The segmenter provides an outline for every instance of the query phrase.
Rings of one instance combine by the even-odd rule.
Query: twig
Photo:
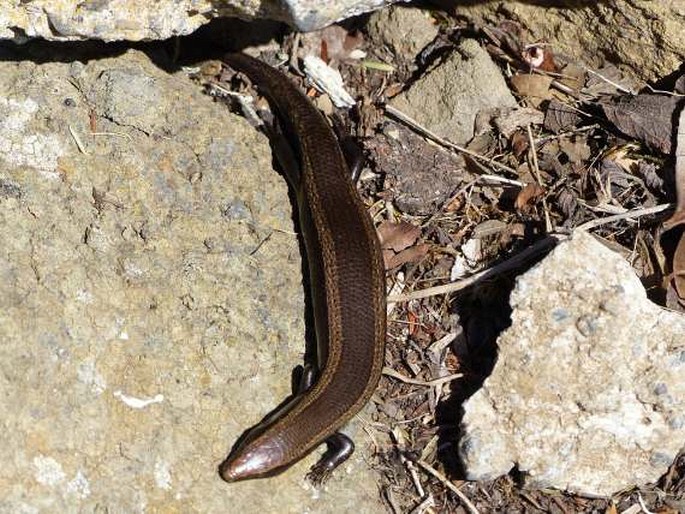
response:
[[[539,144],[543,144],[549,141],[566,137],[577,135],[577,134],[593,130],[599,127],[599,124],[592,124],[572,130],[548,136],[542,137],[535,141]]]
[[[430,508],[434,507],[435,503],[434,499],[432,495],[427,495],[421,503],[411,510],[409,514],[422,514]]]
[[[527,124],[527,133],[529,140],[533,170],[534,174],[540,188],[544,189],[544,185],[540,171],[537,156],[537,151],[531,128],[531,124]],[[547,233],[551,233],[553,229],[549,213],[549,210],[545,196],[543,196],[542,200],[545,217],[546,231]]]
[[[609,79],[598,72],[586,66],[583,68],[589,73],[597,77],[616,88],[618,90],[631,95],[634,96],[637,94],[635,92]]]
[[[676,93],[672,91],[662,90],[653,88],[651,85],[647,84],[646,87],[648,89],[653,93],[676,97],[685,97],[685,94],[677,93]]]
[[[440,145],[447,147],[503,170],[507,171],[516,175],[516,170],[500,163],[491,158],[486,157],[447,140],[436,134],[403,112],[389,105],[385,106],[386,113],[398,120],[406,124],[416,131],[427,137]]]
[[[107,136],[112,137],[118,137],[127,139],[132,142],[133,140],[132,136],[128,134],[124,133],[112,132],[91,132],[90,136],[97,137]]]
[[[585,231],[607,224],[626,219],[634,220],[636,218],[659,213],[675,207],[675,204],[668,203],[670,204],[663,204],[648,208],[635,209],[627,212],[593,220],[584,223],[574,228],[574,231]]]
[[[535,243],[518,254],[510,258],[487,269],[463,279],[450,283],[420,290],[405,294],[390,296],[387,302],[403,302],[456,292],[471,286],[480,281],[485,279],[494,277],[518,267],[523,263],[556,245],[559,241],[565,238],[565,236],[551,236]]]
[[[249,95],[229,90],[225,88],[220,84],[215,82],[211,82],[207,85],[219,92],[225,97],[230,97],[237,100],[245,117],[252,127],[260,127],[265,124],[258,114],[254,107],[254,103],[253,98]]]
[[[463,377],[463,373],[457,373],[435,379],[428,381],[424,381],[408,377],[388,367],[384,367],[382,371],[384,375],[392,377],[408,384],[431,387],[439,386],[443,384],[448,383]]]
[[[70,126],[69,124],[68,129],[78,149],[82,154],[87,155],[88,155],[88,153],[83,144],[79,136],[75,130],[71,125]]]
[[[655,513],[649,510],[646,506],[640,493],[638,491],[637,495],[640,506],[644,514],[655,514]]]
[[[458,496],[466,509],[473,514],[480,514],[478,510],[468,498],[444,475],[424,461],[422,459],[415,462],[425,471],[437,479]]]
[[[515,180],[502,177],[495,175],[486,174],[484,175],[480,175],[479,178],[481,180],[497,182],[504,184],[516,186],[520,187],[524,187],[526,184],[521,181]]]

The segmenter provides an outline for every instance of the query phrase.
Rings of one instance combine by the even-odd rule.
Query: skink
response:
[[[310,275],[311,293],[318,355],[313,380],[306,380],[301,391],[283,408],[246,433],[219,468],[220,476],[228,482],[270,476],[279,473],[304,457],[325,441],[329,448],[308,474],[315,481],[323,481],[335,467],[351,455],[354,447],[351,440],[337,431],[368,402],[378,383],[383,365],[386,328],[386,300],[384,270],[379,243],[372,220],[358,195],[336,137],[323,116],[303,94],[282,73],[258,60],[242,54],[230,54],[224,59],[231,67],[246,74],[265,95],[275,110],[288,139],[297,142],[290,155],[299,166],[293,166],[293,159],[283,159],[282,168],[295,193]]]

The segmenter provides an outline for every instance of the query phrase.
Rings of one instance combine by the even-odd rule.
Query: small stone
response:
[[[482,110],[504,107],[516,107],[517,103],[510,91],[499,69],[491,59],[488,53],[474,40],[466,40],[458,46],[456,51],[443,62],[429,71],[412,85],[410,89],[394,98],[390,103],[395,108],[408,115],[440,136],[462,146],[473,137],[476,116]]]

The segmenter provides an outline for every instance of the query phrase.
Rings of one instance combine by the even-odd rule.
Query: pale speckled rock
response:
[[[587,496],[607,496],[629,486],[655,482],[667,469],[685,442],[685,316],[651,304],[629,263],[587,234],[581,233],[559,246],[544,261],[519,278],[510,300],[513,310],[511,327],[498,338],[499,356],[493,373],[478,392],[465,403],[460,452],[469,479],[491,479],[509,472],[516,464],[526,487],[564,489]]]
[[[572,56],[596,68],[606,60],[623,66],[625,71],[644,80],[653,80],[669,74],[678,68],[685,59],[685,40],[682,36],[685,13],[685,3],[681,0],[605,0],[601,2],[580,2],[569,0],[545,6],[519,0],[505,0],[496,2],[449,2],[453,12],[476,22],[498,24],[504,19],[520,23],[529,36],[523,39],[531,43],[540,41],[549,42],[556,53]]]
[[[488,54],[475,40],[464,40],[446,60],[430,70],[411,85],[410,89],[393,98],[390,103],[394,107],[404,112],[439,135],[457,144],[464,144],[473,137],[476,115],[482,111],[502,107],[513,107],[517,105],[500,71]]]
[[[400,4],[379,10],[370,16],[367,28],[369,36],[377,47],[385,45],[396,55],[406,58],[414,57],[438,35],[439,29],[437,25],[431,17],[430,12],[422,9],[404,6]]]
[[[304,330],[300,256],[284,181],[272,169],[266,138],[200,92],[185,76],[167,76],[140,53],[131,51],[119,57],[85,63],[0,63],[0,427],[0,512],[291,512],[380,511],[374,477],[364,462],[365,438],[357,438],[359,451],[323,491],[315,491],[303,479],[312,457],[278,478],[229,485],[221,481],[216,469],[240,434],[290,394],[290,370],[302,360]]]
[[[316,0],[246,1],[228,0],[221,2],[209,0],[160,0],[153,2],[142,0],[36,0],[28,2],[0,0],[0,39],[11,39],[19,42],[38,37],[54,41],[96,39],[108,41],[126,40],[130,41],[159,40],[191,33],[214,18],[225,16],[234,16],[251,19],[268,19],[286,22],[303,31],[315,30],[340,20],[377,9],[394,0],[346,0],[331,2]]]

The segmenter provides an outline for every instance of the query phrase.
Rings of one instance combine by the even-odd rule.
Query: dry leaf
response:
[[[576,136],[569,138],[562,138],[559,142],[559,148],[568,158],[570,163],[582,163],[588,160],[591,156],[592,152],[584,137],[577,137]]]
[[[511,144],[515,157],[519,158],[528,150],[529,146],[529,139],[526,134],[521,131],[517,131],[513,136],[511,140]]]
[[[386,269],[393,269],[409,262],[418,262],[428,253],[429,245],[425,244],[414,246],[421,233],[421,228],[403,221],[399,223],[385,222],[378,228],[379,238],[381,242],[381,246]]]
[[[413,245],[417,240],[421,233],[421,228],[404,221],[397,223],[388,222],[386,221],[379,226],[378,231],[382,249],[389,249],[395,252],[399,252]]]
[[[445,205],[444,210],[447,213],[453,213],[458,211],[462,209],[465,203],[465,200],[461,194],[459,194],[454,197]]]
[[[586,81],[587,73],[584,67],[573,63],[568,63],[562,68],[559,80],[561,83],[574,90],[579,91]]]
[[[529,100],[531,104],[535,107],[539,106],[542,101],[551,98],[550,87],[553,80],[551,77],[540,75],[519,74],[512,77],[511,82],[514,89],[518,94]]]
[[[630,89],[630,85],[621,72],[614,64],[608,64],[603,67],[587,75],[587,80],[584,89],[584,93],[594,96],[607,95],[613,95],[617,93],[617,87],[613,84],[617,84],[626,89]]]
[[[540,111],[536,109],[527,107],[529,108],[519,108],[513,109],[494,117],[493,122],[495,126],[504,136],[508,138],[520,128],[530,125],[541,125],[544,120],[544,114]]]
[[[399,267],[407,263],[416,263],[422,260],[427,255],[430,248],[430,244],[420,244],[406,249],[396,254],[389,256],[385,251],[383,252],[386,269],[389,270]]]
[[[650,94],[643,94],[627,98],[623,97],[616,103],[599,103],[602,109],[610,122],[614,124],[619,131],[646,144],[650,148],[669,155],[672,151],[673,121],[674,114],[681,101],[678,97]]]
[[[520,212],[529,212],[529,206],[533,204],[541,197],[545,194],[545,189],[536,184],[528,184],[518,193],[515,203],[515,208]]]
[[[552,100],[549,104],[545,113],[544,127],[556,134],[572,130],[579,125],[582,119],[577,110],[557,100]]]

